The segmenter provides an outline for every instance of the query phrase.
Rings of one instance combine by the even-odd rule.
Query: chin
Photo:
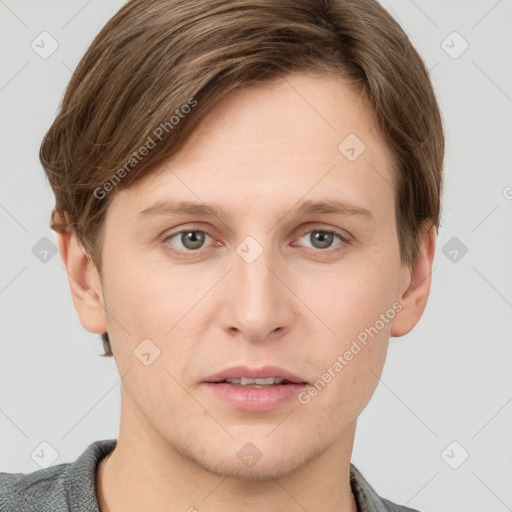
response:
[[[255,435],[254,431],[247,435],[237,435],[232,438],[224,439],[220,442],[210,439],[209,443],[192,442],[188,438],[187,443],[174,446],[181,456],[187,459],[199,468],[220,477],[249,482],[261,482],[285,477],[299,469],[302,465],[320,454],[322,450],[311,446],[308,450],[304,450],[304,442],[295,442],[285,443],[278,439],[273,440],[268,438],[269,430],[264,428],[260,435]]]
[[[280,458],[273,455],[272,460],[264,460],[264,456],[250,467],[241,462],[236,456],[229,459],[216,460],[211,458],[195,461],[205,470],[219,476],[236,480],[248,482],[262,482],[282,478],[291,474],[300,466],[300,461],[294,458],[284,457]]]

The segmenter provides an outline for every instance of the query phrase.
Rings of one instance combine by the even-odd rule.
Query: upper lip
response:
[[[235,366],[220,371],[205,378],[204,382],[216,383],[229,379],[245,377],[245,378],[258,379],[270,378],[272,377],[284,379],[292,383],[307,383],[304,379],[282,368],[275,366],[266,366],[259,368],[253,368],[245,366]]]

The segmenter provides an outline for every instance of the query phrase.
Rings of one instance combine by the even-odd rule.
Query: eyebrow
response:
[[[181,215],[202,216],[217,217],[223,219],[229,219],[233,216],[227,212],[219,205],[214,203],[210,204],[190,201],[160,201],[139,212],[136,218],[140,219],[162,215]],[[292,209],[298,216],[304,216],[316,214],[328,214],[359,215],[372,220],[374,217],[370,210],[354,204],[334,199],[325,199],[327,200],[314,201],[308,200],[303,202],[298,206]],[[283,216],[288,213],[283,211]]]

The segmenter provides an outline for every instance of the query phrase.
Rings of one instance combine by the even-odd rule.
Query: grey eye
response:
[[[327,230],[311,230],[306,233],[302,235],[300,239],[305,239],[311,244],[314,249],[326,249],[331,247],[336,236],[342,242],[346,240],[340,235],[333,231]]]
[[[182,247],[178,244],[178,248],[189,250],[196,250],[201,248],[205,241],[206,236],[208,236],[204,231],[196,230],[184,230],[177,233],[170,235],[165,241],[170,241],[175,238],[181,243]]]

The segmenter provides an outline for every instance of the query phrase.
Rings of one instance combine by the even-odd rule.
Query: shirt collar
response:
[[[398,506],[380,497],[374,489],[363,476],[359,470],[351,463],[350,466],[350,483],[357,507],[358,512],[402,512],[414,511],[410,508]]]

